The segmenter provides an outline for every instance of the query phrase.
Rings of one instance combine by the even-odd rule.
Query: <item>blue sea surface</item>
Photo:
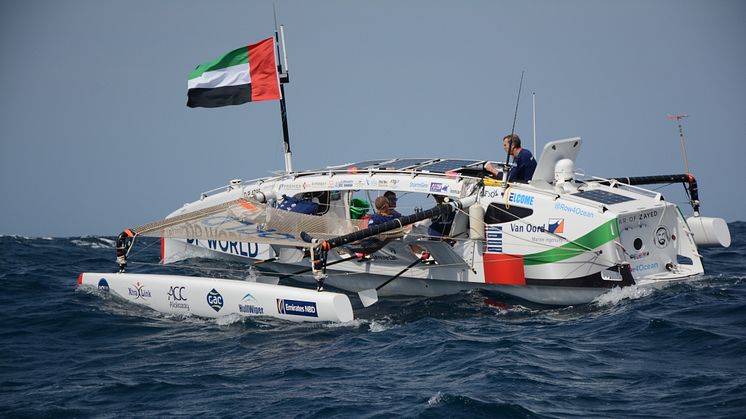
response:
[[[0,237],[0,417],[172,416],[245,417],[486,417],[529,418],[572,417],[709,418],[746,417],[746,222],[730,223],[733,245],[727,249],[704,249],[707,276],[654,291],[634,287],[612,290],[591,304],[569,307],[541,306],[479,290],[440,298],[394,298],[365,309],[352,297],[357,319],[349,324],[299,324],[276,320],[229,317],[215,320],[164,315],[117,300],[97,291],[76,290],[77,276],[82,271],[115,271],[113,238],[103,237],[61,238]],[[186,266],[157,267],[158,243],[143,241],[133,251],[141,264],[132,264],[130,272],[194,273],[246,277],[235,263],[196,261],[197,268]]]

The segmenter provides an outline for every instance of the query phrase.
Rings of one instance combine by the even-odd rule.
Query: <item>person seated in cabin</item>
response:
[[[316,214],[319,209],[319,203],[315,202],[311,194],[303,194],[300,199],[283,194],[282,198],[283,198],[282,202],[278,205],[278,209],[280,209],[303,214]]]
[[[432,239],[442,239],[448,236],[456,213],[452,211],[449,214],[441,215],[431,219],[431,223],[428,227],[428,236]],[[446,197],[442,195],[433,195],[438,205],[446,204]]]
[[[521,147],[521,142],[520,137],[516,134],[509,134],[503,138],[503,147],[506,152],[514,158],[514,167],[508,172],[507,180],[515,182],[527,182],[531,180],[537,165],[537,163],[531,152],[527,149]],[[497,176],[500,170],[489,162],[483,168]]]
[[[412,232],[419,236],[426,237],[431,240],[446,240],[450,232],[455,216],[455,211],[448,214],[423,220],[416,223],[413,226]],[[447,202],[446,196],[440,195],[432,195],[438,206]]]
[[[384,223],[401,217],[401,214],[394,215],[389,205],[389,200],[384,196],[379,196],[375,201],[376,212],[369,220],[368,226],[371,226]]]
[[[398,201],[396,193],[392,191],[386,191],[383,196],[388,199],[389,203],[389,207],[391,210],[392,214],[396,217],[401,217],[400,213],[396,211],[397,201]]]

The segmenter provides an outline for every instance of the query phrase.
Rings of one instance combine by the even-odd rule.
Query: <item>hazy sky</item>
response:
[[[746,193],[742,163],[746,153],[746,1],[666,1],[279,1],[279,22],[285,24],[291,82],[286,88],[291,143],[296,170],[382,157],[453,157],[502,160],[506,157],[496,138],[510,132],[521,70],[526,74],[516,130],[528,144],[531,140],[531,92],[536,92],[538,142],[581,135],[585,142],[575,168],[604,177],[682,173],[684,169],[677,127],[665,115],[686,112],[685,131],[689,164],[699,183],[703,214],[745,221]],[[4,84],[0,98],[0,233],[39,236],[117,235],[122,229],[154,220],[234,178],[252,179],[283,168],[279,102],[266,102],[216,109],[186,108],[187,75],[196,66],[240,46],[272,36],[274,27],[271,1],[210,1],[11,0],[0,2],[0,77]]]

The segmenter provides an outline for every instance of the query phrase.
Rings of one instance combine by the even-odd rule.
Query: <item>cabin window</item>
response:
[[[307,192],[296,194],[291,198],[294,200],[316,204],[317,208],[308,214],[312,215],[322,215],[328,212],[330,207],[330,201],[335,193],[330,191],[319,191],[317,192]],[[283,208],[281,200],[279,208]],[[306,211],[299,211],[304,213]]]
[[[485,224],[497,224],[510,222],[527,217],[533,214],[533,210],[529,208],[525,208],[513,205],[506,209],[505,204],[493,203],[490,204],[485,212],[484,220]]]
[[[681,255],[677,255],[677,263],[681,265],[693,265],[693,260],[690,258],[686,256]]]

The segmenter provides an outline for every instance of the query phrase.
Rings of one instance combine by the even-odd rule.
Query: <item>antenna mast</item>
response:
[[[275,38],[278,60],[279,62],[277,68],[279,76],[281,97],[280,102],[281,118],[282,122],[284,155],[286,173],[293,173],[292,160],[292,154],[289,141],[289,134],[287,118],[287,112],[285,99],[284,84],[289,83],[289,76],[287,62],[287,57],[285,48],[284,25],[280,25],[278,30],[277,21],[276,4],[273,4],[273,8],[275,27]],[[280,44],[282,47],[282,55],[280,55]]]
[[[522,86],[525,70],[521,74],[521,76],[517,100],[515,109],[513,122],[510,137],[510,144],[509,148],[507,152],[506,161],[503,176],[503,188],[507,187],[507,183],[510,166],[510,158],[512,154],[513,150],[513,136],[515,131],[515,127],[519,105]]]
[[[537,151],[536,138],[536,115],[535,92],[532,92],[532,115],[533,137],[533,147],[534,155],[536,155],[538,150]]]
[[[683,130],[681,120],[689,116],[686,114],[682,114],[680,115],[668,115],[668,119],[676,119],[677,121],[679,130],[683,156],[685,167],[685,173],[687,174],[691,173],[689,171],[687,157],[685,148],[685,144]]]

